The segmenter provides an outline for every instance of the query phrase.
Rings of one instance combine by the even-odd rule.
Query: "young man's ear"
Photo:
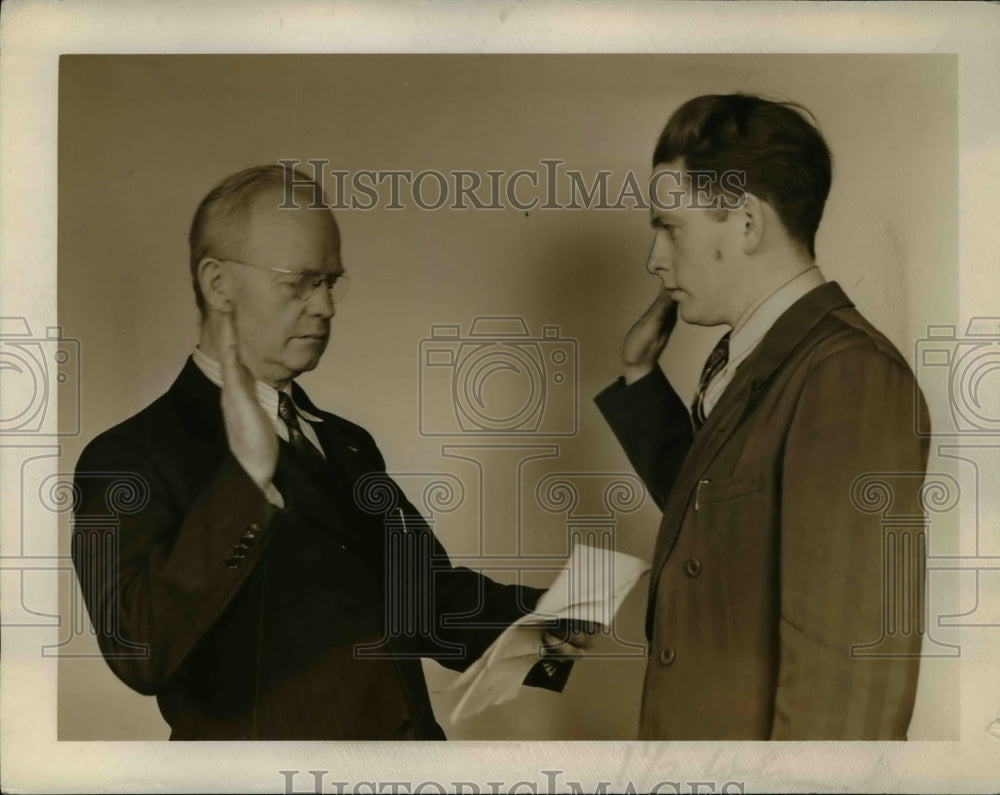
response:
[[[766,222],[764,203],[752,193],[746,192],[744,196],[744,201],[742,205],[736,212],[742,227],[741,231],[743,250],[744,254],[750,254],[757,250],[761,244],[764,234]]]
[[[199,262],[197,270],[197,277],[206,305],[218,312],[229,312],[232,308],[232,285],[230,276],[219,260],[213,257],[205,257]]]

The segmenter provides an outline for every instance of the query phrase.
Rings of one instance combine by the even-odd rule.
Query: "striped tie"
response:
[[[706,420],[706,414],[704,408],[704,398],[708,387],[712,380],[727,364],[729,355],[729,344],[731,332],[726,332],[713,349],[704,366],[699,382],[698,390],[691,408],[692,418],[695,430],[699,430],[704,424]]]
[[[285,392],[278,392],[278,415],[285,424],[289,433],[289,443],[293,450],[311,463],[323,463],[325,459],[322,454],[303,432],[298,419],[298,415],[291,398]]]

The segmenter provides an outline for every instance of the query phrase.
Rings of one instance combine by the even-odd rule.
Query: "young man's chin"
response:
[[[689,300],[678,300],[678,316],[688,324],[697,325],[704,325],[697,310],[697,307],[690,304]]]

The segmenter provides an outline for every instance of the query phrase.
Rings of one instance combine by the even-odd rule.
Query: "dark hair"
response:
[[[770,101],[757,96],[737,93],[726,95],[705,95],[689,100],[671,116],[659,139],[653,157],[654,166],[682,158],[686,169],[713,172],[716,178],[728,171],[743,172],[743,189],[768,202],[775,210],[790,236],[811,258],[815,258],[815,237],[830,188],[832,169],[830,151],[818,129],[802,113],[813,115],[798,103]]]
[[[202,259],[213,254],[219,255],[227,246],[232,244],[235,233],[243,229],[252,201],[263,192],[275,188],[285,188],[287,179],[294,180],[294,189],[311,188],[314,200],[324,195],[322,185],[304,174],[299,170],[280,165],[263,165],[249,168],[228,176],[215,186],[201,201],[195,213],[189,232],[190,258],[190,270],[197,306],[203,318],[206,310],[204,298],[198,280],[198,266]]]

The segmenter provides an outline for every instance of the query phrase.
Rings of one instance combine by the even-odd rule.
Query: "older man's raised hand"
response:
[[[279,444],[273,425],[266,415],[255,394],[254,377],[241,360],[235,327],[234,312],[229,312],[222,316],[220,347],[220,354],[223,384],[221,398],[222,411],[230,450],[247,473],[261,489],[266,489],[271,482],[277,467]]]

